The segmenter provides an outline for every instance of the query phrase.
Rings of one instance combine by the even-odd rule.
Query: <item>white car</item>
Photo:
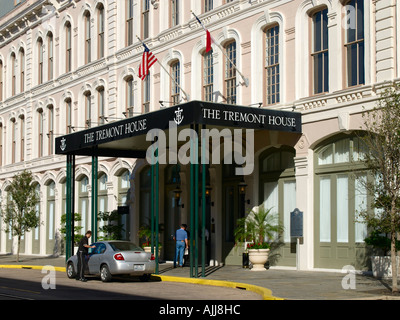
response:
[[[87,257],[87,269],[85,270],[85,274],[92,275],[98,275],[103,282],[111,281],[113,275],[124,275],[139,276],[144,281],[150,279],[151,274],[155,272],[155,258],[153,254],[145,252],[142,248],[133,243],[125,241],[100,241],[93,244],[95,248],[89,250],[89,254]],[[72,279],[77,277],[77,268],[78,258],[76,254],[68,259],[67,263],[67,276]]]

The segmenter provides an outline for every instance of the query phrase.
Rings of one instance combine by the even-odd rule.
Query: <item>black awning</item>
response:
[[[302,132],[301,117],[300,113],[261,108],[257,108],[199,101],[193,101],[186,103],[111,123],[56,138],[56,154],[92,156],[138,158],[145,158],[146,151],[152,142],[146,140],[146,134],[153,129],[160,129],[165,131],[169,129],[171,120],[178,128],[183,128],[193,124],[224,128],[282,131],[300,134]]]

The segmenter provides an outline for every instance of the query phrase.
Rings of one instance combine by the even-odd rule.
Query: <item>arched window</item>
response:
[[[346,20],[351,24],[346,29],[345,42],[344,46],[347,63],[346,67],[347,71],[347,86],[349,87],[364,84],[365,82],[365,64],[364,23],[364,0],[351,0],[346,2]]]
[[[228,104],[237,104],[237,82],[236,69],[235,67],[237,58],[236,45],[236,41],[233,41],[226,45],[225,49],[226,51],[226,56],[230,58],[225,60],[225,97]]]
[[[19,51],[19,58],[20,76],[20,92],[24,92],[25,90],[25,52],[23,48],[22,47]]]
[[[126,32],[126,46],[129,46],[133,44],[133,11],[134,1],[132,0],[126,0],[126,28],[125,26]]]
[[[85,112],[85,127],[87,128],[91,128],[92,122],[92,108],[91,103],[92,105],[91,93],[92,92],[88,91],[84,93]]]
[[[47,59],[48,63],[48,80],[52,80],[54,76],[54,46],[53,35],[50,31],[50,34],[49,32],[47,38],[48,50],[47,48],[48,55]]]
[[[366,224],[361,223],[357,214],[370,208],[371,200],[366,189],[366,181],[372,182],[373,178],[367,172],[360,161],[367,150],[359,137],[355,135],[339,135],[319,145],[315,151],[315,202],[314,215],[315,234],[314,238],[315,246],[315,267],[339,266],[356,263],[356,268],[361,268],[366,262],[359,258],[365,255],[364,239],[367,234]]]
[[[13,97],[16,93],[16,57],[14,51],[11,55],[11,94]]]
[[[312,71],[313,79],[313,93],[316,94],[330,91],[329,90],[329,58],[328,43],[329,45],[328,36],[328,9],[324,9],[316,12],[312,15],[312,50],[311,54],[313,73]]]
[[[284,244],[279,250],[280,256],[278,263],[287,266],[296,266],[295,254],[291,249],[290,226],[290,213],[296,209],[296,184],[294,162],[295,152],[293,148],[287,146],[283,146],[279,148],[271,148],[263,152],[259,158],[259,204],[264,206],[265,209],[271,209],[271,214],[276,215],[285,228],[281,239]]]
[[[67,134],[72,133],[73,129],[72,122],[72,100],[69,98],[65,100],[65,104],[66,120],[66,132]]]
[[[3,63],[1,59],[0,62],[0,101],[3,101],[4,97],[3,96],[4,89],[3,88]]]
[[[125,83],[126,87],[126,106],[125,110],[127,118],[128,117],[132,117],[134,113],[134,83],[133,78],[134,77],[130,76],[126,79]]]
[[[84,45],[85,51],[85,64],[90,63],[91,61],[91,24],[90,19],[91,17],[89,12],[87,10],[84,15],[84,24],[85,32],[84,30],[85,41]]]
[[[211,102],[213,101],[214,83],[214,71],[213,52],[212,50],[207,53],[203,53],[203,100],[206,101]]]
[[[46,253],[48,254],[52,254],[54,253],[54,249],[56,232],[56,216],[55,193],[55,183],[54,181],[50,181],[47,185],[47,215],[46,219],[47,223],[47,236]]]
[[[100,59],[104,57],[105,49],[105,12],[103,4],[99,4],[97,8],[98,16],[98,37],[97,41],[98,51],[98,58]]]
[[[128,170],[124,170],[119,177],[118,201],[118,206],[129,206],[130,194],[130,174]],[[124,214],[120,216],[120,220],[119,223],[122,227],[121,234],[121,239],[125,240],[129,240],[130,236],[130,214]]]
[[[37,112],[38,120],[37,126],[38,134],[38,157],[42,157],[43,156],[44,144],[44,120],[43,109],[39,109]]]
[[[279,25],[275,25],[270,27],[265,30],[265,88],[266,92],[265,95],[266,99],[265,104],[270,105],[276,104],[281,101],[280,92],[280,86],[281,82],[280,75],[279,46],[279,38],[280,30]]]
[[[89,208],[88,191],[89,180],[87,176],[83,176],[81,180],[79,182],[79,212],[81,215],[80,228],[81,226],[81,235],[85,235],[86,232],[88,227],[89,212]]]
[[[171,73],[172,77],[171,82],[170,88],[171,86],[171,99],[172,105],[176,105],[180,103],[180,88],[181,78],[180,74],[181,70],[180,62],[179,60],[175,60],[171,65]]]
[[[70,22],[66,22],[65,27],[65,37],[66,35],[65,42],[65,70],[66,72],[70,72],[72,69],[72,29],[71,24]]]
[[[39,38],[37,42],[37,54],[38,60],[37,58],[38,74],[38,84],[42,84],[43,82],[43,72],[44,64],[43,66],[44,60],[44,47],[42,38]]]

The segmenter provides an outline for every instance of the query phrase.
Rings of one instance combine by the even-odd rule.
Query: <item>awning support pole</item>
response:
[[[206,142],[205,135],[202,135],[201,150],[202,178],[202,277],[205,277],[205,262],[206,258],[205,254],[206,250],[205,231],[206,209],[206,149],[205,151],[206,146],[205,144]],[[206,125],[202,125],[202,129],[206,129]]]
[[[191,133],[191,137],[190,142],[191,140],[190,153],[191,157],[190,162],[190,228],[192,236],[189,240],[189,245],[190,255],[189,253],[190,261],[190,278],[193,278],[193,267],[194,256],[193,258],[194,252],[194,243],[193,238],[194,234],[193,229],[194,231],[193,225],[194,227],[194,158],[193,153],[194,147],[193,138],[194,138],[192,133],[194,128],[193,124],[190,125]]]
[[[93,242],[97,242],[98,232],[97,227],[98,229],[98,174],[98,157],[94,156],[92,158],[92,185],[91,189],[92,197],[92,230]]]
[[[194,151],[195,159],[195,181],[194,185],[195,195],[195,228],[194,232],[195,236],[195,277],[198,278],[198,244],[199,236],[198,238],[199,222],[199,192],[198,188],[199,182],[199,169],[198,158],[199,160],[198,153],[198,125],[195,125],[196,136],[195,137],[195,146]]]

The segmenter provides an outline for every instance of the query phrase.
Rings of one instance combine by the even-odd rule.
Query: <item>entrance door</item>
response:
[[[164,260],[173,260],[175,253],[175,242],[173,238],[177,229],[179,229],[181,223],[180,207],[179,207],[175,198],[175,193],[174,191],[175,187],[171,186],[166,186],[165,210],[164,221],[165,225],[164,240]]]
[[[236,227],[236,222],[242,215],[240,212],[241,205],[238,185],[241,180],[236,180],[230,182],[224,183],[223,188],[223,222],[222,220],[223,228],[222,250],[223,258],[225,264],[232,265],[242,265],[242,257],[243,249],[234,247],[234,231]]]

